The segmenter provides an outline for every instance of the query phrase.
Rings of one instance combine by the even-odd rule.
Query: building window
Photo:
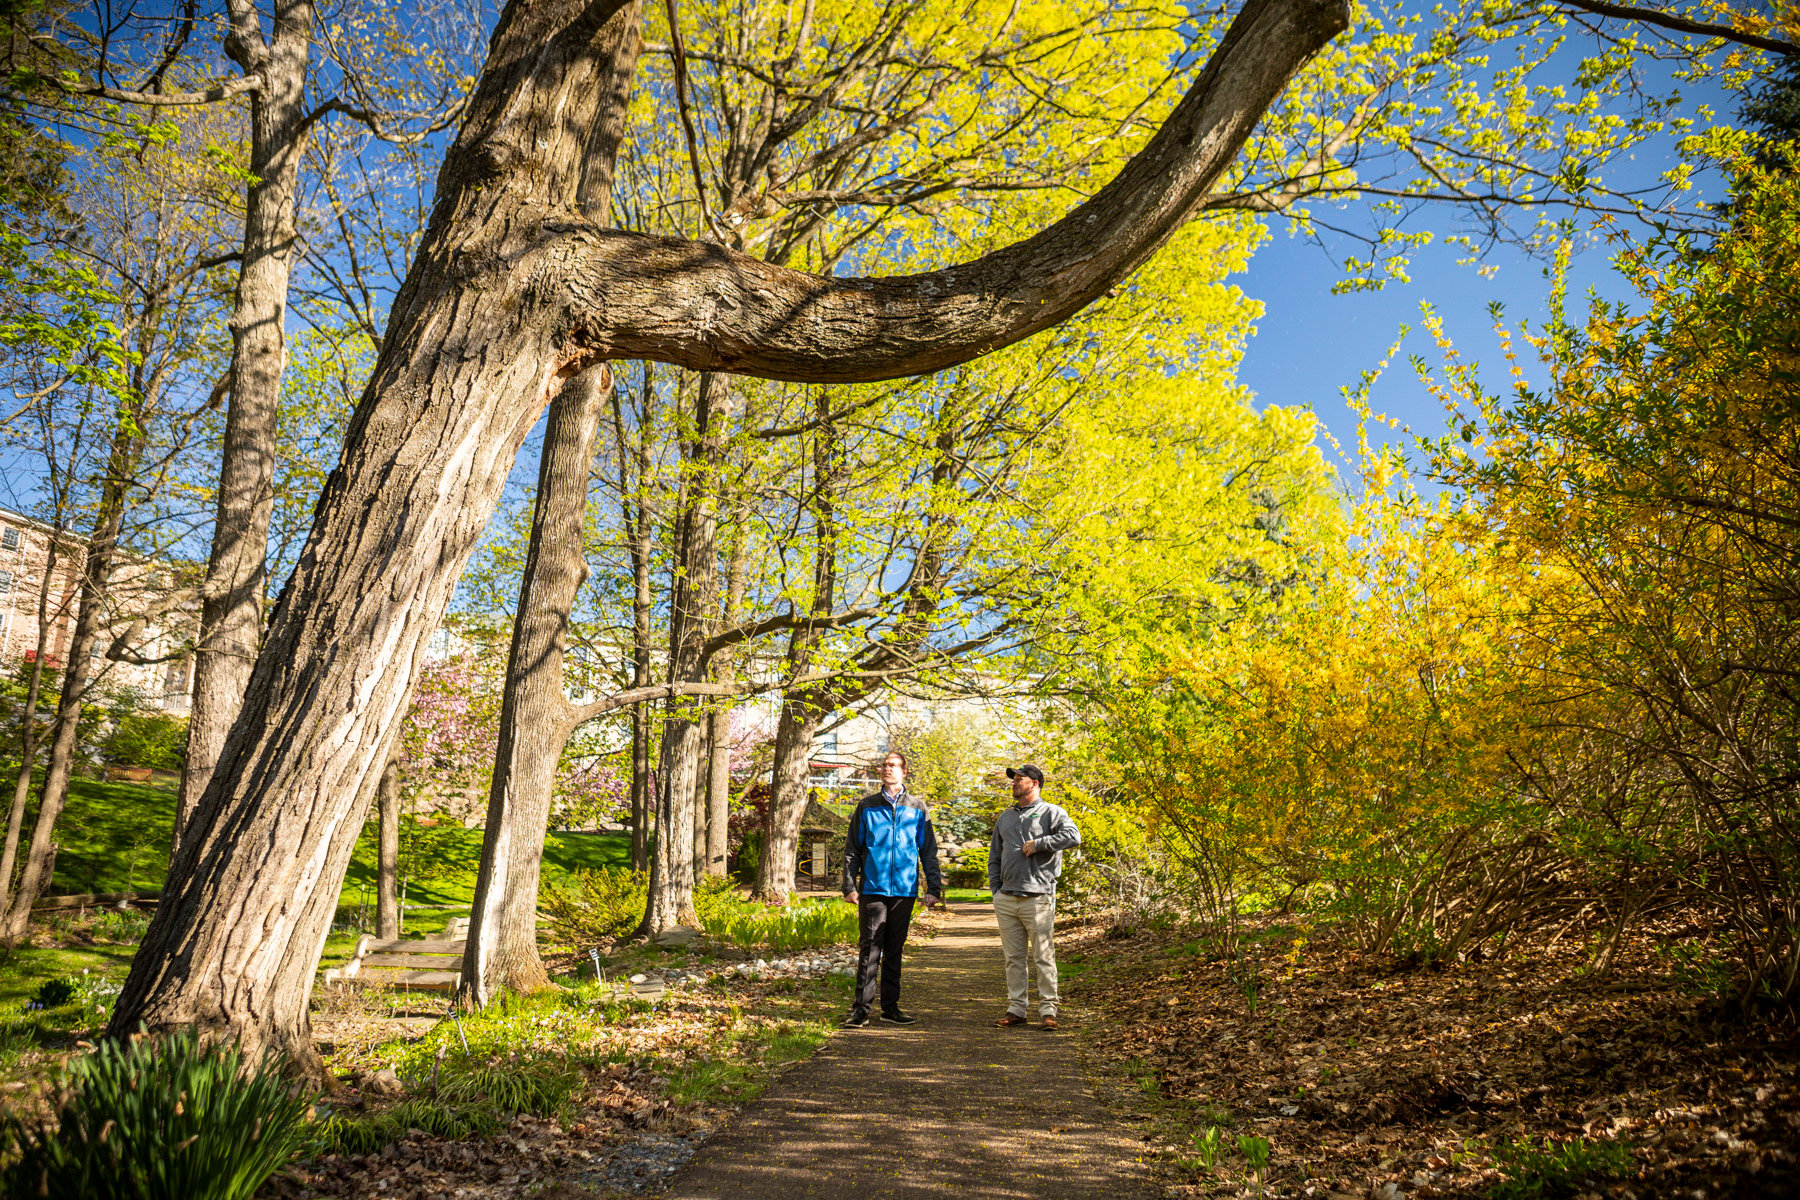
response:
[[[21,532],[15,528],[6,528],[0,535],[0,548],[7,550],[18,550],[21,544]]]
[[[0,596],[11,592],[13,583],[13,575],[10,571],[0,570]]]
[[[825,755],[835,755],[838,750],[838,736],[836,731],[819,735],[820,752]]]

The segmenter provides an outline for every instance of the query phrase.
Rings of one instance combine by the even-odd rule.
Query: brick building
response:
[[[115,570],[111,593],[115,604],[90,671],[105,692],[135,691],[141,706],[185,716],[190,707],[193,671],[191,645],[198,623],[197,603],[188,600],[168,606],[175,575],[170,565],[123,555]],[[53,534],[52,528],[30,517],[0,507],[0,670],[12,675],[36,655],[39,608]],[[80,576],[85,560],[85,541],[66,532],[60,538],[47,601],[51,625],[46,651],[47,664],[59,668],[65,664],[74,629]],[[107,659],[106,650],[120,633],[128,633],[127,649],[146,663]],[[161,608],[168,609],[140,622],[140,615]]]

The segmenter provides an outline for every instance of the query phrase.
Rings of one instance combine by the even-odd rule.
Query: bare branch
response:
[[[1652,8],[1610,3],[1605,0],[1558,0],[1562,4],[1601,16],[1644,23],[1679,32],[1721,39],[1787,56],[1800,55],[1800,43],[1759,35],[1714,22],[1698,21]]]

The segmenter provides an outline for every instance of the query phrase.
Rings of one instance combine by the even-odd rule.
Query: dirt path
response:
[[[907,960],[902,1006],[920,1021],[906,1028],[875,1021],[862,1030],[841,1030],[812,1059],[789,1073],[702,1150],[669,1187],[670,1200],[840,1200],[1030,1198],[1034,1200],[1148,1200],[1163,1194],[1150,1168],[1140,1161],[1141,1146],[1115,1123],[1080,1070],[1070,1029],[1081,1014],[1064,1008],[1063,1029],[1050,1034],[1033,1025],[1000,1030],[990,1024],[1005,1008],[1001,949],[989,907],[958,904],[938,937],[915,945]]]

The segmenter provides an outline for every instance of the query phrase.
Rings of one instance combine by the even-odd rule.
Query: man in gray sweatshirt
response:
[[[994,1023],[1002,1028],[1025,1024],[1028,1019],[1028,964],[1035,971],[1043,1029],[1055,1030],[1059,996],[1053,939],[1056,882],[1061,872],[1062,852],[1081,844],[1077,827],[1063,808],[1042,800],[1043,771],[1029,764],[1005,772],[1012,781],[1014,803],[998,815],[990,848],[988,875],[1003,948],[1008,988],[1008,1011]]]

